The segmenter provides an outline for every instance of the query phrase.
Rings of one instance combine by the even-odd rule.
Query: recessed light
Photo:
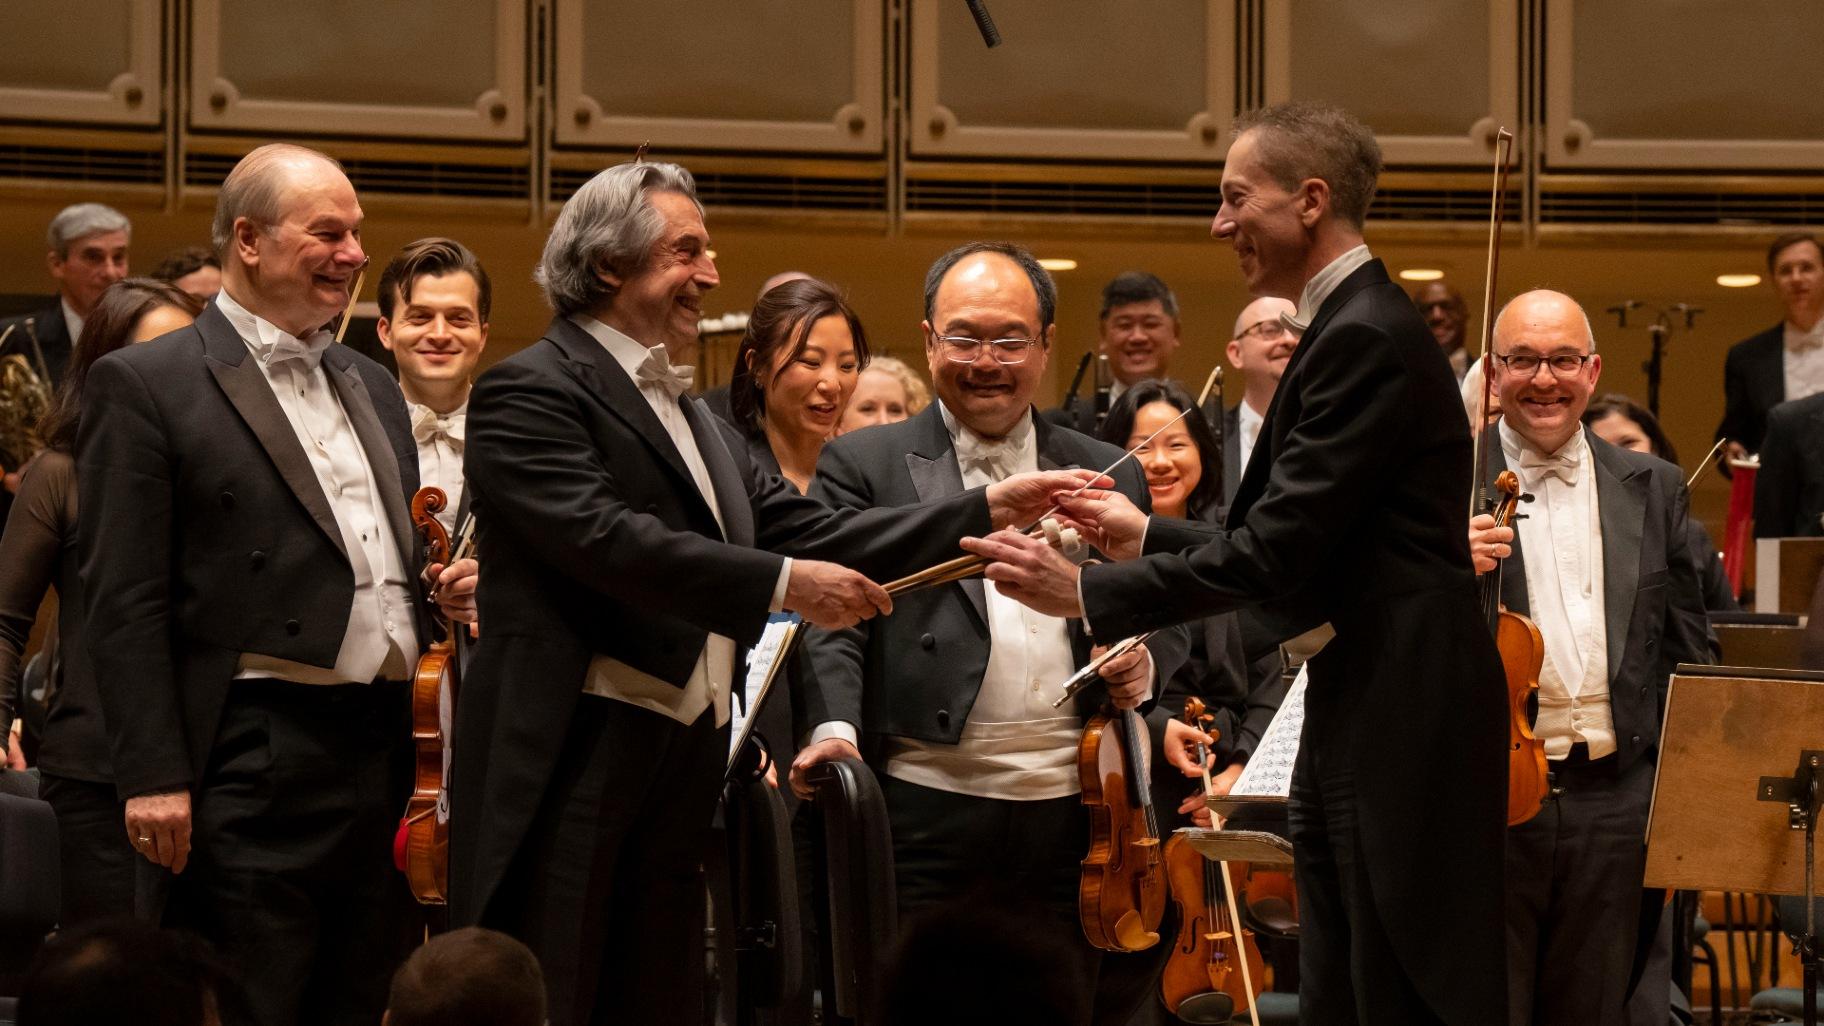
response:
[[[1075,270],[1078,266],[1078,261],[1067,258],[1042,258],[1037,261],[1041,267],[1049,271],[1057,272]]]
[[[1720,286],[1732,288],[1746,288],[1760,284],[1762,278],[1759,274],[1751,273],[1733,273],[1718,275],[1715,282]]]
[[[1404,280],[1416,282],[1425,282],[1441,280],[1444,276],[1444,272],[1440,269],[1430,268],[1410,268],[1399,271],[1399,277]]]

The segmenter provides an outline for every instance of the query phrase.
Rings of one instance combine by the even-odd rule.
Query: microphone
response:
[[[1608,307],[1607,312],[1617,315],[1618,319],[1618,327],[1627,328],[1627,313],[1644,305],[1640,300],[1627,300],[1620,304]]]
[[[984,0],[965,0],[986,46],[992,48],[999,46],[1002,40],[993,20],[986,8]]]
[[[1063,406],[1067,411],[1074,411],[1078,398],[1078,390],[1092,361],[1096,355],[1093,350],[1083,355],[1076,368],[1065,395]]]

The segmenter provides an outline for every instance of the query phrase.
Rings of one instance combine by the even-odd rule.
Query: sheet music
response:
[[[782,654],[797,631],[802,621],[797,614],[779,613],[770,616],[760,640],[749,650],[746,671],[742,686],[743,701],[730,706],[730,762],[750,733],[749,714],[758,706],[779,669]]]
[[[1308,666],[1302,666],[1280,707],[1229,793],[1229,797],[1288,798],[1293,769],[1301,738],[1305,709],[1305,698],[1308,676]]]

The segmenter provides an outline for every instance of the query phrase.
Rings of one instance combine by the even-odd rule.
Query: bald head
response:
[[[225,179],[221,187],[211,228],[211,239],[218,258],[226,260],[233,240],[235,220],[244,217],[263,226],[276,225],[283,213],[281,207],[289,185],[298,179],[311,180],[332,176],[343,184],[348,184],[340,164],[321,152],[297,145],[278,143],[258,147],[240,160]]]
[[[1245,306],[1235,322],[1232,338],[1225,348],[1229,362],[1242,376],[1244,387],[1243,400],[1257,413],[1264,413],[1275,391],[1298,341],[1298,335],[1283,325],[1280,315],[1294,313],[1296,309],[1294,302],[1278,297],[1261,297]]]
[[[1498,314],[1494,330],[1495,351],[1502,354],[1525,339],[1537,343],[1548,333],[1554,340],[1565,340],[1574,344],[1578,352],[1593,353],[1596,348],[1592,327],[1582,307],[1568,295],[1551,290],[1539,289],[1520,294],[1509,301]],[[1544,354],[1550,351],[1531,346],[1535,351]]]
[[[757,298],[765,295],[777,286],[796,280],[807,280],[813,277],[803,271],[789,270],[774,274],[765,280],[758,291]]]
[[[1240,338],[1243,332],[1263,321],[1278,318],[1281,313],[1292,314],[1296,312],[1296,303],[1283,298],[1270,296],[1256,299],[1243,308],[1236,318],[1232,333],[1232,338]]]
[[[236,302],[291,334],[303,335],[327,324],[345,309],[357,274],[367,261],[359,236],[363,215],[352,185],[336,161],[314,150],[287,144],[272,144],[253,150],[231,170],[220,191],[211,233],[222,265],[224,288]]]

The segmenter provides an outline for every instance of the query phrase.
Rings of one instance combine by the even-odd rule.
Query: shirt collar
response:
[[[61,311],[68,332],[72,347],[80,337],[87,319],[77,313],[66,297],[60,295],[59,299]]]
[[[1338,256],[1308,281],[1297,304],[1296,313],[1280,315],[1282,322],[1302,333],[1308,329],[1317,312],[1339,284],[1351,274],[1372,259],[1368,246],[1363,243]]]
[[[1579,428],[1563,446],[1553,453],[1542,453],[1513,429],[1503,416],[1497,423],[1499,436],[1504,455],[1510,467],[1517,467],[1523,452],[1532,452],[1541,456],[1562,458],[1573,464],[1583,465],[1589,453],[1589,445],[1583,429]]]
[[[1824,317],[1820,319],[1809,331],[1800,330],[1788,321],[1783,323],[1783,345],[1788,352],[1801,353],[1824,344]]]
[[[214,299],[216,306],[233,327],[259,363],[264,367],[268,364],[275,348],[281,340],[298,338],[248,310],[231,296],[225,286]]]
[[[595,338],[626,373],[638,383],[637,371],[648,355],[649,347],[588,314],[578,313],[571,316],[571,321]]]
[[[953,446],[960,457],[977,454],[985,450],[1005,447],[1025,451],[1031,449],[1034,433],[1030,406],[1025,414],[1004,438],[992,439],[981,435],[959,421],[940,400],[936,400],[942,420],[953,441]]]
[[[1238,424],[1251,430],[1257,430],[1260,424],[1264,423],[1264,415],[1255,411],[1245,398],[1238,405]]]

